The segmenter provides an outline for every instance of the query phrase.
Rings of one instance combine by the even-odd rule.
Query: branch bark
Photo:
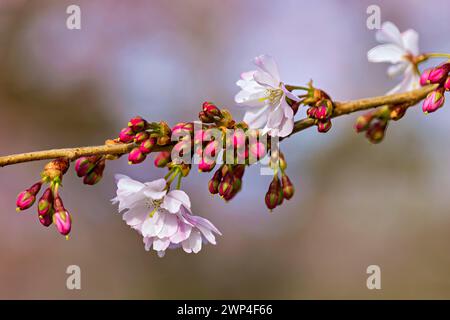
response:
[[[120,155],[128,153],[135,147],[135,143],[123,144],[94,146],[70,148],[48,150],[18,154],[4,156],[0,157],[0,167],[33,161],[46,160],[54,159],[64,157],[73,160],[83,156],[100,155]],[[413,106],[426,97],[427,94],[435,89],[437,85],[429,85],[419,89],[404,93],[368,98],[344,102],[334,102],[335,108],[332,118],[360,111],[378,107],[385,105],[391,105],[406,104]],[[290,136],[291,136],[314,125],[315,121],[309,118],[305,118],[295,122],[293,131]],[[168,147],[157,147],[154,152],[165,150]]]

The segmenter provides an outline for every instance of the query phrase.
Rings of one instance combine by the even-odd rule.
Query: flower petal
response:
[[[177,244],[189,238],[192,228],[192,226],[185,223],[179,222],[178,229],[178,230],[175,234],[170,237],[171,242]]]
[[[167,191],[165,190],[166,186],[166,180],[164,179],[159,179],[157,180],[145,183],[145,187],[143,188],[143,192],[145,196],[149,197],[154,200],[158,200],[163,198],[166,194]]]
[[[278,88],[279,84],[280,83],[278,79],[273,78],[271,75],[266,72],[262,71],[258,71],[254,73],[254,78],[257,83],[263,86],[273,88]]]
[[[376,40],[382,43],[388,43],[395,44],[398,46],[403,47],[403,43],[400,31],[399,30],[396,25],[391,22],[388,21],[383,23],[381,28],[376,34]]]
[[[128,225],[133,227],[143,223],[147,217],[149,213],[149,210],[147,206],[143,205],[137,205],[125,213],[124,213],[122,218],[127,224]]]
[[[143,236],[146,237],[156,237],[161,231],[164,226],[164,222],[166,214],[159,211],[158,211],[154,213],[153,217],[147,217],[143,223],[141,227],[141,231]]]
[[[179,226],[178,222],[178,218],[176,215],[166,214],[165,217],[163,226],[161,230],[157,235],[157,237],[162,238],[170,237],[176,233],[177,233]]]
[[[191,234],[190,234],[189,238],[182,242],[182,246],[184,251],[188,253],[195,252],[193,253],[197,253],[201,250],[202,244],[202,238],[200,232],[196,230],[192,230]]]
[[[403,46],[407,51],[416,56],[419,55],[419,36],[417,32],[416,31],[412,29],[408,29],[407,31],[403,32],[401,36],[402,36]]]
[[[401,74],[405,71],[409,64],[410,63],[405,62],[401,62],[396,64],[395,64],[388,67],[388,71],[387,72],[390,77],[392,77],[397,76]]]
[[[156,251],[158,251],[158,255],[159,255],[159,251],[164,251],[168,248],[170,244],[170,240],[167,238],[154,238],[153,245],[153,249]]]
[[[167,210],[171,213],[178,213],[180,210],[181,205],[185,205],[184,206],[189,209],[191,207],[191,203],[189,198],[187,194],[183,191],[179,190],[172,190],[165,196],[162,204],[161,207]]]
[[[299,97],[288,90],[286,88],[284,84],[281,84],[281,87],[286,96],[290,99],[297,102],[301,100]]]
[[[277,65],[274,59],[269,55],[261,55],[257,57],[254,60],[255,65],[257,66],[263,71],[267,73],[274,79],[275,83],[280,83],[280,76],[279,74]]]
[[[370,50],[367,55],[369,62],[384,62],[397,63],[403,60],[403,58],[406,53],[403,49],[396,45],[390,44],[385,44],[374,47]]]
[[[267,105],[260,109],[253,111],[255,110],[250,110],[245,113],[243,121],[246,122],[249,127],[255,129],[263,127],[267,122],[268,117],[270,112],[270,107],[271,106]]]

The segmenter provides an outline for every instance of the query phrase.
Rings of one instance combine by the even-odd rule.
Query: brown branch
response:
[[[71,148],[57,149],[18,154],[0,157],[0,167],[26,162],[53,159],[64,157],[70,160],[74,160],[82,156],[101,155],[121,155],[130,152],[136,145],[132,143],[130,144],[119,144]],[[408,104],[409,106],[413,106],[426,97],[427,94],[435,89],[437,85],[428,85],[428,86],[415,90],[409,92],[383,96],[362,99],[344,102],[334,102],[335,107],[333,115],[333,118],[347,114],[386,105]],[[313,126],[315,123],[314,119],[306,118],[295,122],[293,131],[291,135]],[[167,149],[167,147],[159,147],[154,150],[155,152]]]

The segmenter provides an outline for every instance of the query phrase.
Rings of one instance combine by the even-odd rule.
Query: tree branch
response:
[[[80,147],[48,150],[18,154],[11,155],[0,157],[0,167],[27,162],[34,161],[54,159],[64,157],[70,160],[74,160],[82,156],[101,155],[120,155],[128,153],[136,146],[134,143],[129,144],[107,144],[99,146]],[[396,94],[362,99],[344,102],[334,102],[334,107],[333,118],[359,111],[374,108],[385,105],[391,105],[406,104],[413,106],[426,97],[427,94],[435,89],[437,85],[429,85],[422,88],[408,92]],[[294,134],[315,125],[315,120],[309,118],[305,118],[295,122],[293,131],[290,136]],[[158,147],[153,150],[154,152],[166,150],[167,147]]]

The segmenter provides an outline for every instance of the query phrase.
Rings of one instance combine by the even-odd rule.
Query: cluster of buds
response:
[[[319,89],[313,88],[310,82],[310,88],[307,95],[302,101],[302,103],[308,106],[307,113],[308,117],[315,120],[317,127],[318,132],[324,133],[329,131],[332,125],[331,121],[331,117],[333,113],[334,106],[332,101],[328,94],[323,91]]]
[[[394,105],[384,106],[380,108],[366,113],[358,117],[355,123],[354,128],[357,133],[365,132],[366,137],[371,143],[376,144],[381,142],[384,138],[388,125],[391,120],[398,121],[405,115],[406,111],[410,105],[406,104],[401,105]]]
[[[425,114],[434,112],[443,106],[445,102],[445,97],[444,92],[450,90],[450,78],[449,74],[450,70],[450,62],[447,62],[436,67],[425,70],[421,75],[420,80],[420,84],[423,86],[430,84],[438,84],[438,87],[433,91],[429,93],[423,102],[422,109]]]
[[[78,177],[83,178],[83,183],[87,185],[94,185],[98,183],[102,178],[105,167],[106,162],[106,158],[102,156],[91,156],[87,157],[81,157],[76,160],[75,165],[75,170]]]
[[[138,116],[130,120],[127,127],[121,130],[118,140],[123,143],[135,143],[136,146],[129,153],[128,158],[129,164],[138,164],[144,161],[148,155],[155,149],[155,146],[163,146],[168,145],[171,141],[171,130],[166,122],[162,121],[158,123],[154,122],[150,123]]]
[[[237,165],[228,165],[224,164],[214,174],[212,178],[208,183],[208,188],[210,193],[214,195],[219,194],[225,201],[229,201],[235,197],[237,193],[241,190],[242,186],[242,182],[243,176],[245,172],[245,165],[241,164]]]
[[[283,203],[284,199],[288,200],[292,198],[294,194],[294,186],[285,172],[287,165],[283,154],[281,152],[279,158],[275,161],[274,176],[269,186],[269,188],[265,196],[265,203],[269,210],[272,210]],[[278,171],[281,171],[281,181],[279,177]]]
[[[67,237],[71,230],[72,222],[71,216],[64,206],[61,198],[59,194],[59,189],[63,176],[67,171],[69,167],[69,160],[65,158],[61,158],[52,161],[45,166],[43,171],[41,174],[42,177],[40,181],[18,195],[16,203],[17,211],[22,211],[31,207],[35,202],[39,192],[44,184],[49,184],[49,186],[44,192],[38,201],[38,219],[43,226],[47,227],[54,224],[58,231],[58,232]]]

